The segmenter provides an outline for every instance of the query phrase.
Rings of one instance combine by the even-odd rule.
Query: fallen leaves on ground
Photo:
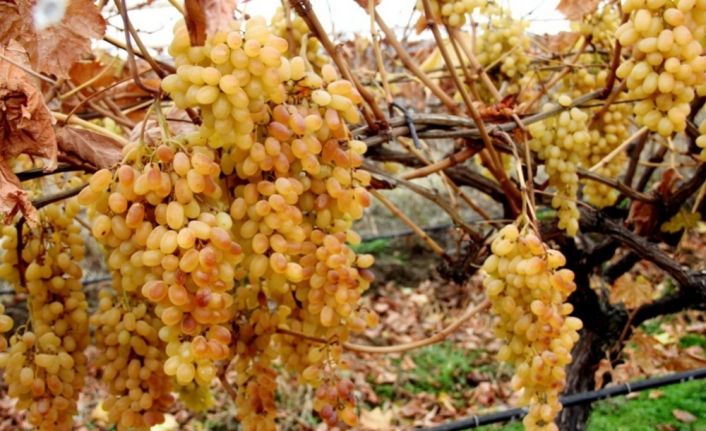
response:
[[[675,418],[681,422],[687,423],[691,423],[696,421],[698,419],[694,415],[686,411],[677,409],[673,409],[672,413]]]
[[[631,273],[627,273],[617,279],[613,284],[610,294],[610,302],[615,303],[622,302],[627,309],[634,309],[651,302],[655,290],[651,281],[646,277],[642,275],[633,276]]]

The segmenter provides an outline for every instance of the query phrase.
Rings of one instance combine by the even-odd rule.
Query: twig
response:
[[[450,335],[460,328],[468,319],[489,307],[490,303],[486,298],[481,303],[473,307],[469,306],[464,313],[459,316],[450,324],[437,333],[425,339],[397,345],[385,346],[368,346],[347,342],[342,345],[347,350],[359,353],[367,353],[380,354],[399,353],[419,348],[444,341]]]
[[[432,250],[435,253],[448,261],[452,261],[451,257],[445,252],[443,248],[416,224],[403,213],[388,199],[381,193],[374,189],[369,189],[370,193],[380,201],[391,213],[397,217],[418,235]]]
[[[228,368],[227,364],[221,368],[218,373],[218,378],[221,384],[226,392],[235,404],[237,401],[238,395],[236,390],[235,390],[227,379],[226,373]]]
[[[105,35],[102,39],[112,45],[127,51],[127,45],[119,40],[109,35]],[[174,66],[159,60],[155,60],[155,62],[159,63],[160,67],[164,70],[172,74],[176,72],[176,70]],[[144,60],[145,58],[143,54],[139,52],[135,52],[134,55],[138,56]]]
[[[52,111],[52,114],[57,120],[65,123],[77,125],[111,138],[118,142],[120,145],[124,146],[128,144],[128,140],[123,137],[95,124],[81,119],[74,116],[69,118],[68,115],[58,112]]]
[[[0,59],[9,63],[21,69],[25,72],[39,79],[49,83],[55,86],[59,83],[58,82],[37,72],[1,54],[0,55]]]
[[[450,324],[437,333],[429,337],[419,340],[407,343],[387,346],[370,346],[347,342],[343,343],[343,348],[350,351],[358,353],[387,354],[404,352],[441,342],[461,327],[468,319],[489,307],[490,303],[486,298],[480,304],[473,306],[469,305],[467,309]],[[330,342],[323,338],[310,336],[299,332],[284,328],[277,328],[277,332],[283,334],[298,337],[313,342],[321,344],[327,344]]]
[[[479,148],[465,147],[464,149],[445,158],[439,161],[403,174],[399,177],[406,180],[424,177],[447,168],[464,162],[464,161],[469,159],[479,152]]]
[[[633,143],[638,140],[642,138],[642,135],[649,133],[647,127],[642,127],[618,146],[612,151],[602,159],[594,165],[588,169],[589,172],[593,172],[597,170],[603,166],[608,163],[619,154],[623,152],[625,148]]]
[[[319,40],[332,58],[345,78],[353,83],[359,93],[368,106],[372,111],[375,118],[375,123],[368,122],[372,128],[377,129],[381,127],[385,128],[387,122],[384,114],[380,109],[371,93],[360,82],[351,72],[341,54],[327,35],[313,9],[309,0],[290,0],[290,4],[296,11],[306,22],[309,28]]]
[[[385,35],[387,42],[391,45],[406,68],[420,80],[424,85],[428,89],[439,99],[449,112],[454,113],[458,112],[458,106],[450,96],[446,93],[433,81],[427,75],[419,66],[400,43],[397,39],[394,33],[387,25],[380,14],[376,13],[375,18],[378,26]],[[364,6],[363,9],[367,11]]]

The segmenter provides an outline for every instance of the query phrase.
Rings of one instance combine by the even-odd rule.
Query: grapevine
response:
[[[574,308],[565,300],[575,288],[573,271],[561,268],[567,263],[561,252],[551,249],[537,236],[526,228],[520,229],[515,223],[506,226],[498,232],[491,245],[492,254],[484,261],[482,268],[486,275],[483,283],[492,306],[492,311],[500,317],[495,329],[497,334],[505,343],[498,353],[498,359],[513,364],[516,371],[511,383],[514,390],[522,390],[520,403],[529,406],[529,411],[523,422],[526,430],[559,430],[553,420],[561,409],[559,395],[564,387],[566,375],[565,366],[571,362],[571,348],[578,339],[578,332],[583,326],[579,319],[569,316]]]

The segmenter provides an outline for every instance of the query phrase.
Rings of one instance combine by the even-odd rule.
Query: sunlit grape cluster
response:
[[[515,374],[512,380],[512,390],[521,391],[520,403],[529,406],[529,411],[523,421],[526,430],[559,430],[554,421],[561,408],[559,396],[564,387],[566,375],[565,368],[572,360],[570,352],[578,337],[578,332],[582,327],[582,321],[570,315],[574,309],[566,300],[575,287],[573,271],[562,268],[567,262],[560,252],[550,248],[536,235],[525,228],[520,230],[516,224],[509,224],[499,231],[491,245],[492,253],[481,266],[486,275],[483,282],[494,313],[499,317],[495,330],[497,334],[505,343],[498,353],[498,359],[514,365]]]
[[[599,9],[592,13],[585,15],[582,21],[573,21],[571,24],[572,30],[579,32],[586,37],[590,37],[592,45],[600,48],[610,50],[614,44],[616,38],[615,33],[621,22],[620,15],[617,9],[613,3],[609,2],[602,5]]]
[[[297,14],[288,12],[280,5],[271,20],[271,26],[274,34],[284,39],[288,42],[290,52],[299,54],[302,58],[306,58],[309,63],[317,70],[320,70],[323,65],[330,63],[330,59],[323,51],[322,45],[318,39],[311,34],[306,22]]]
[[[4,227],[3,232],[6,239],[3,243],[3,254],[15,254],[14,258],[4,259],[6,263],[13,261],[16,274],[9,278],[18,291],[26,291],[30,321],[11,336],[9,351],[0,355],[0,368],[4,368],[4,379],[8,387],[8,395],[17,399],[17,409],[26,410],[29,422],[40,430],[73,430],[73,417],[77,410],[77,401],[87,373],[85,349],[89,341],[87,302],[81,286],[82,271],[78,263],[84,256],[84,241],[74,220],[80,208],[75,199],[70,199],[61,204],[52,204],[39,210],[39,226],[31,229],[24,223],[21,238],[23,244],[19,256],[15,255],[18,237],[10,232],[15,227]],[[2,316],[2,329],[8,329],[10,323]]]
[[[369,204],[370,174],[359,169],[367,145],[352,139],[346,123],[358,123],[360,95],[350,82],[340,79],[332,65],[323,64],[318,74],[302,57],[288,57],[288,44],[257,16],[210,37],[202,47],[191,47],[184,23],[178,23],[170,49],[177,66],[176,74],[166,77],[161,84],[178,108],[198,108],[203,124],[195,131],[173,136],[165,129],[162,140],[153,144],[134,142],[124,148],[124,162],[114,171],[98,170],[78,198],[90,208],[92,233],[106,250],[117,294],[101,293],[101,310],[92,318],[103,335],[100,343],[111,353],[103,368],[116,371],[103,378],[116,395],[108,406],[111,422],[140,429],[160,421],[170,398],[162,375],[170,376],[177,392],[189,400],[205,394],[216,374],[215,361],[226,360],[234,372],[238,419],[245,430],[276,429],[275,389],[277,373],[275,359],[299,375],[301,382],[320,388],[338,387],[336,394],[323,388],[315,408],[329,424],[356,424],[351,384],[340,383],[341,345],[354,332],[376,323],[377,315],[358,306],[360,296],[373,281],[371,255],[356,255],[348,245],[361,242],[351,226]]]
[[[530,45],[530,40],[526,31],[529,24],[526,20],[514,19],[510,10],[496,5],[489,5],[485,10],[489,18],[488,22],[480,27],[475,44],[477,59],[484,68],[491,68],[495,66],[499,66],[501,82],[508,82],[516,84],[529,68],[530,60],[528,52]],[[518,91],[516,87],[511,91]]]
[[[609,154],[629,137],[631,106],[625,102],[628,98],[626,92],[622,92],[612,99],[607,109],[602,105],[590,108],[591,119],[589,125],[590,140],[585,158],[581,160],[581,166],[588,169],[599,163]],[[567,76],[563,81],[561,91],[574,98],[605,87],[608,75],[607,70],[586,66]],[[605,207],[614,204],[619,194],[615,188],[586,178],[583,182],[583,197],[586,202],[598,207]],[[626,164],[628,158],[625,152],[620,152],[609,161],[596,169],[596,173],[607,178],[617,178]],[[579,62],[589,64],[594,61],[593,54],[579,57]]]
[[[469,14],[473,13],[474,9],[482,7],[487,4],[487,0],[430,0],[429,3],[431,10],[433,16],[437,19],[443,20],[443,22],[452,27],[459,27],[463,25],[467,22]],[[416,8],[424,14],[424,6],[421,0],[417,0]]]
[[[544,163],[544,167],[549,179],[549,185],[556,189],[556,193],[552,199],[552,205],[558,212],[558,227],[566,231],[568,235],[573,236],[578,232],[579,213],[576,202],[579,184],[577,170],[582,160],[586,159],[589,153],[590,134],[588,130],[588,115],[583,111],[577,108],[571,108],[540,122],[531,124],[528,128],[531,138],[529,142],[531,150],[535,151]],[[564,94],[560,99],[561,105],[567,105],[571,100]],[[547,110],[553,108],[553,104],[548,104],[543,108]]]
[[[702,42],[706,33],[706,2],[691,0],[668,1],[664,0],[652,1],[628,0],[623,3],[623,12],[631,14],[629,21],[619,27],[616,34],[621,45],[632,48],[632,58],[621,64],[617,70],[617,76],[626,82],[630,99],[639,99],[633,107],[638,123],[665,137],[685,130],[691,102],[695,96],[695,88],[706,84],[706,58]]]
[[[121,300],[108,290],[102,290],[99,295],[98,311],[90,317],[90,323],[95,329],[95,344],[101,353],[96,358],[96,365],[101,371],[101,380],[107,385],[108,395],[101,407],[108,412],[108,421],[114,424],[121,430],[142,430],[163,422],[166,409],[174,402],[171,393],[171,382],[162,369],[164,361],[163,343],[158,337],[158,330],[162,324],[148,312],[147,304],[143,303],[131,307],[127,301],[128,295]]]

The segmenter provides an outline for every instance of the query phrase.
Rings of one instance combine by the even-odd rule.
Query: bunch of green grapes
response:
[[[102,359],[112,397],[107,406],[112,423],[141,430],[159,421],[170,400],[164,376],[170,376],[176,391],[190,401],[203,398],[216,374],[215,361],[233,362],[239,419],[245,429],[275,429],[276,360],[298,374],[302,382],[318,387],[341,386],[334,398],[328,391],[315,406],[328,423],[356,424],[351,384],[340,384],[341,344],[353,333],[376,323],[376,315],[358,305],[361,294],[371,285],[373,256],[355,254],[349,245],[361,242],[351,225],[371,202],[366,190],[371,174],[359,169],[366,144],[352,139],[347,123],[358,123],[361,95],[327,63],[316,73],[302,57],[288,57],[288,44],[257,16],[210,37],[203,47],[191,47],[184,23],[178,23],[169,52],[176,57],[177,73],[163,79],[162,86],[179,108],[199,108],[203,122],[197,131],[167,138],[157,143],[133,142],[124,148],[125,160],[115,171],[96,171],[78,200],[89,207],[93,235],[105,247],[116,294],[102,293],[101,308],[93,318],[104,353]],[[307,339],[326,340],[324,345]]]
[[[586,159],[590,152],[589,146],[591,138],[588,129],[588,114],[577,108],[571,108],[540,122],[531,124],[528,128],[531,138],[529,142],[530,149],[537,153],[539,157],[544,163],[544,167],[549,179],[549,185],[556,189],[556,193],[552,200],[552,207],[557,209],[559,218],[558,227],[566,231],[568,235],[573,236],[578,232],[579,212],[576,203],[579,183],[577,169],[582,160]],[[560,104],[567,106],[570,102],[570,97],[563,95],[559,97]],[[546,103],[544,110],[552,109],[554,105]]]
[[[28,293],[29,323],[11,337],[9,351],[0,355],[0,368],[4,368],[4,379],[8,386],[8,395],[17,399],[17,408],[28,412],[28,421],[39,430],[72,430],[72,417],[77,411],[77,402],[87,371],[84,350],[89,342],[87,303],[81,284],[82,271],[78,263],[84,256],[84,241],[74,220],[80,208],[76,199],[71,199],[62,204],[51,204],[38,211],[39,225],[31,229],[24,223],[22,230],[23,247],[18,257],[16,250],[18,237],[10,232],[16,228],[5,227],[3,233],[7,235],[3,244],[4,254],[15,256],[3,259],[17,272],[8,278],[18,290]],[[0,322],[5,330],[9,327],[8,323],[4,317]]]
[[[499,318],[495,328],[496,333],[505,343],[498,353],[498,359],[514,365],[515,374],[512,380],[513,391],[521,391],[520,403],[529,406],[529,411],[523,421],[526,430],[559,430],[553,421],[561,409],[559,396],[564,387],[566,375],[565,368],[572,360],[570,352],[578,338],[582,323],[579,319],[569,316],[574,308],[565,300],[575,288],[573,271],[561,269],[567,262],[560,252],[550,248],[535,234],[510,223],[499,231],[491,245],[492,254],[487,258],[482,267],[485,274],[483,283],[492,306],[492,310]]]
[[[489,19],[487,24],[482,25],[475,44],[476,55],[479,62],[486,69],[499,65],[500,75],[500,82],[510,82],[513,87],[509,91],[519,91],[519,79],[526,74],[529,68],[530,60],[528,53],[530,45],[530,40],[526,31],[529,24],[526,20],[513,19],[510,10],[493,4],[484,9]]]
[[[163,366],[165,360],[164,343],[157,337],[162,326],[158,318],[151,313],[146,302],[133,306],[128,302],[135,297],[126,292],[122,299],[118,299],[114,293],[108,290],[102,290],[99,294],[98,310],[90,317],[90,323],[95,329],[95,344],[100,352],[96,359],[96,365],[101,371],[101,379],[108,387],[108,396],[101,406],[108,412],[108,420],[122,430],[135,430],[146,429],[164,421],[164,413],[173,403],[171,379],[164,373]]]
[[[432,14],[436,20],[440,20],[452,27],[459,27],[463,25],[467,22],[468,15],[473,13],[474,9],[483,7],[487,4],[487,0],[430,0],[430,6]],[[417,0],[416,8],[424,15],[424,7],[422,1]]]
[[[318,39],[312,35],[310,30],[303,18],[296,14],[279,6],[271,20],[271,26],[274,34],[288,41],[289,45],[289,49],[291,53],[298,53],[301,57],[306,59],[316,70],[320,70],[324,65],[329,64],[331,60],[323,51],[322,45]]]
[[[628,138],[631,110],[630,104],[624,103],[628,98],[626,92],[621,92],[606,109],[601,105],[588,110],[592,118],[589,125],[590,142],[585,157],[581,162],[581,166],[587,169],[597,164]],[[588,66],[579,69],[574,73],[568,75],[563,81],[561,91],[573,98],[605,87],[608,75],[607,69],[597,69]],[[598,182],[586,179],[582,181],[584,185],[583,190],[583,196],[587,202],[598,207],[606,207],[614,204],[619,194],[614,188]],[[597,169],[596,173],[608,178],[617,178],[623,170],[628,158],[625,152],[621,152]],[[582,63],[592,63],[594,55],[585,55],[578,60]]]
[[[641,0],[626,0],[622,10],[630,15],[629,21],[619,27],[616,34],[621,45],[632,48],[632,58],[618,66],[617,76],[626,81],[629,99],[639,99],[633,110],[639,123],[665,137],[685,130],[691,102],[695,96],[695,88],[704,86],[706,82],[706,57],[703,53],[704,48],[701,42],[706,34],[706,2],[691,0],[668,1],[660,0],[645,2]]]
[[[615,34],[617,29],[621,23],[619,12],[613,3],[609,2],[600,6],[595,12],[585,15],[582,21],[573,21],[571,24],[572,30],[580,33],[586,38],[590,37],[592,45],[609,50],[613,47],[615,40]]]
[[[145,148],[135,148],[118,169],[116,181],[110,171],[102,170],[95,173],[79,197],[84,204],[93,204],[92,233],[109,253],[107,261],[117,289],[139,299],[147,300],[154,304],[154,313],[166,327],[152,326],[166,344],[165,350],[168,357],[163,366],[165,374],[176,377],[177,384],[186,385],[195,380],[201,385],[208,386],[215,375],[214,362],[227,357],[231,333],[224,325],[233,318],[234,266],[242,259],[240,248],[229,231],[232,226],[231,217],[224,211],[223,192],[220,183],[220,164],[214,161],[215,152],[207,147],[193,147],[193,151],[176,151],[168,145],[159,145],[150,156]]]

